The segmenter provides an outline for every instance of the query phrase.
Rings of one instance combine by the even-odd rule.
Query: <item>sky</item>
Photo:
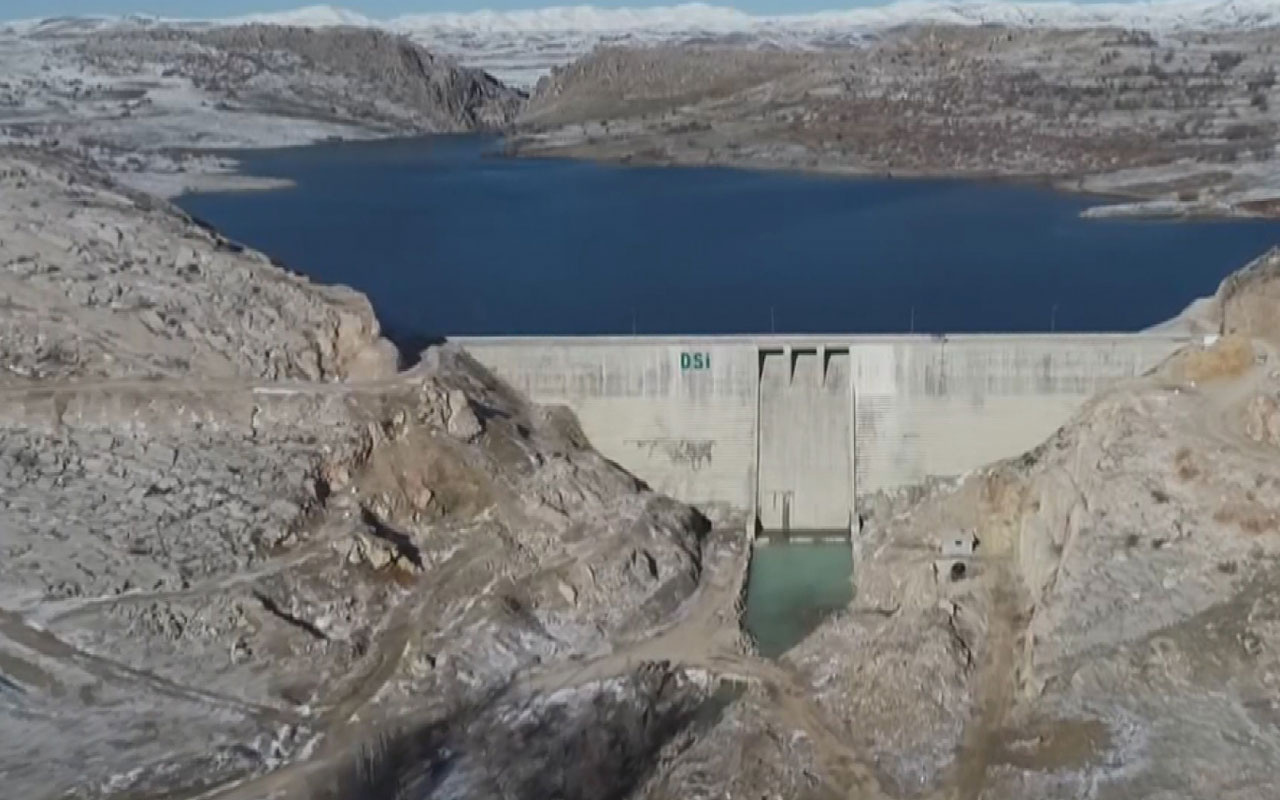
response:
[[[0,19],[20,19],[67,15],[110,14],[138,12],[176,18],[212,18],[233,16],[250,12],[285,10],[313,4],[325,3],[356,11],[375,18],[393,17],[400,14],[436,11],[468,11],[484,9],[519,9],[553,5],[569,5],[588,4],[603,7],[660,5],[678,4],[687,0],[522,0],[349,0],[345,3],[340,0],[0,0]],[[710,4],[729,6],[753,13],[793,13],[860,6],[881,5],[892,0],[704,0]]]

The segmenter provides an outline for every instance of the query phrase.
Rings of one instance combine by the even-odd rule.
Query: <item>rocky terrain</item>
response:
[[[487,707],[517,679],[558,668],[669,623],[703,581],[705,519],[651,492],[591,451],[572,421],[516,398],[463,356],[444,348],[402,373],[365,301],[348,290],[317,287],[201,228],[164,203],[135,194],[65,156],[11,148],[0,152],[0,353],[0,771],[7,795],[26,797],[156,797],[220,787],[253,795],[314,791],[315,770],[353,776],[348,757],[379,730],[409,730]],[[600,743],[600,755],[653,750],[705,701],[708,680],[649,668],[548,696],[522,712],[534,728],[625,700],[629,691],[670,697],[670,716],[640,725],[627,715],[614,743]],[[461,762],[440,770],[455,793],[484,796],[484,769]],[[305,770],[281,769],[309,755]]]
[[[1103,394],[1038,450],[964,478],[864,499],[854,604],[776,662],[753,656],[738,630],[738,604],[748,551],[738,527],[712,532],[698,514],[652,493],[596,454],[564,413],[530,406],[447,346],[403,372],[357,294],[311,285],[66,156],[9,147],[0,157],[5,366],[0,383],[0,777],[21,797],[609,797],[1270,798],[1277,792],[1280,506],[1279,251],[1233,276],[1197,313],[1225,334],[1213,347],[1184,350],[1151,375]],[[980,545],[961,571],[938,555],[941,538],[972,530]],[[204,305],[236,324],[212,325]]]
[[[1280,161],[1276,160],[1280,94],[1276,81],[1277,28],[1165,33],[1111,29],[1060,30],[1033,28],[911,26],[887,32],[863,46],[814,51],[758,49],[712,44],[601,49],[540,81],[519,121],[524,134],[512,143],[514,153],[564,155],[648,163],[721,164],[855,174],[998,176],[1051,179],[1068,188],[1130,197],[1140,202],[1104,212],[1168,215],[1274,215],[1280,201]]]
[[[777,14],[754,14],[729,6],[696,2],[652,6],[576,5],[415,13],[375,18],[352,9],[325,5],[309,5],[288,10],[259,12],[231,18],[168,20],[136,14],[115,18],[0,21],[0,29],[22,30],[91,25],[96,28],[157,23],[197,27],[254,23],[310,28],[359,27],[405,35],[433,52],[455,56],[461,63],[483,69],[509,85],[529,89],[553,67],[567,65],[602,45],[646,46],[695,42],[720,42],[761,49],[818,50],[859,46],[888,31],[911,24],[1072,30],[1102,28],[1167,32],[1238,30],[1280,24],[1280,11],[1271,0],[1152,0],[1148,2],[1076,2],[1072,0],[891,0],[885,3],[839,7],[821,11]]]
[[[1280,792],[1280,250],[1259,258],[1195,308],[1195,323],[1222,334],[1213,346],[1187,348],[1149,375],[1101,394],[1036,451],[963,477],[862,499],[854,603],[777,661],[754,656],[738,625],[748,546],[741,532],[655,494],[594,451],[567,413],[531,405],[448,345],[403,355],[384,340],[366,299],[347,289],[317,286],[119,181],[166,190],[227,163],[171,148],[506,125],[521,101],[510,91],[382,33],[257,28],[41,27],[0,32],[0,125],[14,144],[0,146],[0,781],[6,796],[29,798],[760,798],[1274,798]],[[891,32],[864,48],[813,53],[707,46],[601,51],[544,82],[524,113],[519,151],[667,162],[718,162],[856,173],[1051,175],[1073,186],[1155,200],[1170,213],[1273,213],[1275,197],[1272,31],[1148,34],[1109,30],[921,28]],[[971,531],[979,542],[973,557],[942,558],[942,541]]]
[[[346,139],[503,129],[511,121],[525,98],[483,72],[433,54],[397,35],[359,28],[312,29],[257,25],[190,28],[128,23],[104,27],[71,21],[38,25],[30,30],[0,30],[0,141],[66,148],[91,158],[137,187],[167,195],[200,188],[272,188],[274,182],[236,178],[233,160],[189,151],[297,145],[333,138]]]
[[[378,336],[378,324],[365,297],[342,287],[319,287],[285,271],[179,216],[168,204],[141,193],[129,191],[59,155],[28,148],[9,148],[0,157],[0,176],[5,192],[0,199],[1,295],[6,299],[0,322],[0,383],[14,380],[178,378],[194,374],[212,379],[319,380],[386,375],[394,371],[396,355]]]

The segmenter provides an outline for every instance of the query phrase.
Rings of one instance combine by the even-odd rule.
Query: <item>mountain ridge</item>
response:
[[[166,19],[138,14],[115,17],[88,17],[0,22],[0,31],[15,35],[53,36],[106,29],[174,26],[199,28],[259,24],[312,28],[351,27],[371,28],[409,37],[417,44],[489,72],[507,84],[529,90],[555,67],[563,66],[604,44],[649,46],[698,41],[715,41],[766,48],[817,50],[857,46],[902,26],[929,24],[964,27],[1001,26],[1012,29],[1117,27],[1163,34],[1200,30],[1210,32],[1280,26],[1280,4],[1272,0],[1157,0],[1153,2],[1090,3],[1055,0],[1035,2],[900,0],[885,5],[788,15],[755,15],[727,6],[697,3],[664,6],[605,8],[588,5],[564,5],[525,10],[413,13],[380,20],[336,5],[311,5],[280,12],[256,13],[221,19]]]
[[[959,24],[997,24],[1013,26],[1090,27],[1101,25],[1161,28],[1233,28],[1280,24],[1280,6],[1268,0],[1163,0],[1159,2],[1109,3],[1049,2],[935,2],[931,0],[901,0],[893,3],[852,9],[776,15],[754,15],[731,7],[700,3],[647,7],[603,8],[589,5],[557,6],[525,11],[481,11],[403,15],[382,23],[406,31],[427,27],[496,31],[691,29],[721,32],[745,32],[754,28],[826,29],[855,28],[873,30],[916,22]]]
[[[664,30],[680,31],[745,32],[760,28],[822,29],[855,28],[874,30],[915,22],[952,24],[1065,27],[1117,26],[1162,29],[1263,27],[1280,24],[1280,5],[1270,0],[1168,0],[1092,3],[1051,0],[1031,2],[900,0],[891,3],[850,9],[759,16],[731,7],[696,2],[665,6],[606,8],[587,4],[550,6],[526,10],[411,13],[383,19],[333,5],[310,5],[279,12],[257,12],[225,18],[166,18],[144,14],[64,16],[36,19],[1,21],[5,26],[21,30],[53,20],[81,19],[101,23],[202,23],[222,25],[254,23],[317,27],[339,26],[380,27],[407,34],[424,29],[462,29],[479,32],[508,32]]]

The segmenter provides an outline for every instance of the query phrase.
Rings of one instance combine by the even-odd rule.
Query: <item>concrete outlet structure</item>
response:
[[[453,340],[498,376],[538,403],[569,406],[596,448],[658,490],[696,506],[746,512],[766,531],[849,529],[856,524],[857,493],[916,483],[929,476],[957,474],[1029,450],[1050,435],[1090,396],[1110,383],[1143,374],[1189,340],[1184,336],[1149,334],[1085,334],[1077,335],[853,336],[466,338]]]

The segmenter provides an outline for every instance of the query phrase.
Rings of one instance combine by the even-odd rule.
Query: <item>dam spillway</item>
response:
[[[537,403],[566,406],[576,414],[584,432],[598,450],[659,491],[706,510],[745,513],[755,530],[849,530],[856,525],[858,494],[913,484],[930,477],[958,474],[1035,447],[1063,424],[1089,397],[1110,384],[1145,373],[1191,339],[1181,334],[1105,334],[869,335],[785,335],[698,337],[483,337],[450,339],[493,373]]]

